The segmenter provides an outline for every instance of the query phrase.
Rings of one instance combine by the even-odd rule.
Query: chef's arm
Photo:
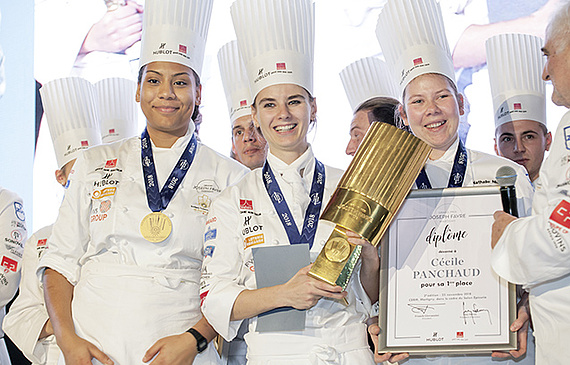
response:
[[[196,338],[190,332],[186,332],[179,334],[166,337],[159,340],[150,347],[144,355],[142,362],[153,361],[149,365],[184,365],[193,363],[194,359],[198,353],[198,344]],[[208,343],[218,335],[204,317],[191,328],[196,331],[205,338]]]
[[[214,339],[218,334],[205,318],[206,317],[202,317],[202,319],[193,326],[191,327],[200,333],[208,342],[208,343]]]
[[[38,338],[38,340],[41,340],[53,334],[54,334],[53,326],[52,325],[50,320],[48,319],[45,323],[42,329]]]
[[[43,277],[44,293],[46,306],[53,328],[57,343],[64,355],[66,365],[89,363],[93,357],[105,364],[113,365],[113,363],[110,358],[89,342],[79,337],[75,332],[72,316],[71,306],[73,295],[74,286],[62,275],[58,272],[46,267]]]
[[[357,234],[351,231],[347,231],[346,234],[349,242],[353,244],[362,246],[361,259],[360,282],[372,304],[378,301],[379,293],[379,276],[380,262],[378,252],[378,248],[374,246],[367,241],[363,239]]]
[[[236,298],[232,311],[230,320],[235,321],[254,317],[260,314],[273,309],[283,307],[293,307],[297,309],[308,309],[316,305],[319,299],[323,297],[335,299],[342,299],[347,295],[340,286],[334,286],[311,277],[307,275],[312,265],[308,265],[297,272],[287,283],[270,287],[252,290],[243,290]]]

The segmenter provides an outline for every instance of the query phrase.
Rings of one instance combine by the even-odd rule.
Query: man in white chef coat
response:
[[[533,212],[531,216],[517,219],[503,212],[496,212],[493,228],[492,241],[493,250],[492,263],[494,270],[501,276],[514,283],[521,284],[530,291],[530,304],[533,320],[536,343],[536,359],[539,364],[559,365],[567,364],[570,357],[570,349],[565,340],[570,330],[570,303],[568,299],[570,295],[570,201],[568,186],[570,182],[570,113],[566,112],[559,124],[551,148],[551,152],[541,168],[539,179],[535,181],[536,189],[533,202]],[[547,31],[543,52],[546,57],[546,62],[542,76],[544,80],[553,82],[552,102],[570,109],[570,2],[565,2],[550,22]]]

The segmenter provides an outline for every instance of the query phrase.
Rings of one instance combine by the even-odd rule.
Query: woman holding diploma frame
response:
[[[510,166],[517,172],[516,187],[517,198],[524,203],[524,210],[520,207],[521,216],[530,209],[533,190],[526,173],[523,168],[509,160],[465,148],[458,136],[459,117],[464,113],[464,97],[458,93],[454,77],[454,70],[446,38],[439,4],[434,0],[389,0],[380,14],[376,31],[377,36],[387,62],[398,81],[402,95],[402,104],[398,109],[404,125],[409,126],[414,134],[431,146],[433,150],[425,166],[416,181],[415,188],[422,189],[460,187],[479,185],[494,185],[497,170],[503,166]],[[436,358],[421,356],[411,358],[407,363],[414,364],[482,364],[495,363],[490,355],[453,355]],[[528,310],[525,306],[519,312],[519,317],[511,327],[513,331],[519,330],[519,349],[508,354],[495,352],[492,356],[517,358],[524,355],[526,350],[528,319]],[[386,354],[376,359],[396,361],[405,358],[406,354],[394,355]],[[526,357],[522,363],[534,363],[534,354]],[[378,335],[378,327],[371,327],[369,332]]]
[[[364,246],[362,260],[345,292],[339,286],[332,286],[307,276],[309,266],[302,268],[283,284],[258,289],[254,272],[262,263],[254,261],[253,249],[274,246],[294,248],[296,244],[307,244],[311,260],[315,259],[332,231],[334,225],[317,221],[322,207],[329,199],[341,175],[341,171],[325,166],[316,159],[307,140],[307,133],[316,116],[316,100],[312,95],[313,77],[314,8],[311,0],[238,0],[230,7],[239,47],[247,70],[253,97],[252,113],[255,125],[259,127],[269,146],[269,155],[263,168],[254,170],[237,184],[225,190],[213,203],[207,221],[201,291],[203,313],[216,330],[228,341],[234,337],[243,319],[251,318],[249,331],[245,338],[248,347],[247,364],[373,364],[373,356],[368,346],[365,322],[371,308],[370,298],[377,299],[379,261],[376,248],[352,234],[351,242]],[[305,310],[304,330],[257,332],[258,315],[282,306]],[[341,302],[345,297],[349,305]]]
[[[39,269],[43,275],[46,303],[57,341],[67,365],[87,363],[125,365],[148,363],[153,364],[216,364],[219,358],[213,347],[207,344],[216,334],[200,313],[199,284],[202,259],[202,233],[211,199],[224,188],[242,178],[247,170],[236,162],[217,153],[196,141],[192,116],[200,103],[201,87],[199,80],[212,5],[212,1],[172,0],[146,0],[140,74],[136,97],[147,120],[143,135],[88,149],[79,156],[70,177],[70,183],[48,243],[49,248],[40,260]]]

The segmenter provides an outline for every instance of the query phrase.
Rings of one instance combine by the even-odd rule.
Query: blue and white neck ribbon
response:
[[[310,202],[305,213],[304,223],[300,234],[298,229],[284,196],[267,161],[265,163],[263,169],[263,181],[268,194],[281,221],[286,231],[290,244],[299,244],[308,243],[310,249],[313,244],[324,195],[325,171],[324,165],[315,158],[315,169],[310,194]]]
[[[458,146],[449,180],[447,187],[449,188],[456,187],[462,187],[463,184],[467,166],[467,153],[466,149],[460,139],[459,141]],[[416,180],[416,185],[418,189],[433,189],[426,172],[424,167],[420,173]]]
[[[185,149],[161,190],[159,192],[158,182],[152,149],[151,141],[146,128],[145,128],[141,136],[141,153],[143,173],[145,185],[148,204],[150,209],[154,212],[159,212],[166,209],[173,196],[183,180],[189,169],[194,159],[197,146],[197,139],[193,134]]]

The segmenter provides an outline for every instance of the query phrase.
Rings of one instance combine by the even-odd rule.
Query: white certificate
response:
[[[516,348],[516,337],[508,329],[515,315],[515,303],[514,286],[495,274],[490,265],[491,248],[490,243],[493,214],[496,210],[502,210],[499,187],[468,188],[438,189],[415,191],[409,195],[391,225],[382,243],[380,314],[379,325],[385,330],[380,338],[381,352],[407,352],[421,354],[459,352],[486,352]]]

